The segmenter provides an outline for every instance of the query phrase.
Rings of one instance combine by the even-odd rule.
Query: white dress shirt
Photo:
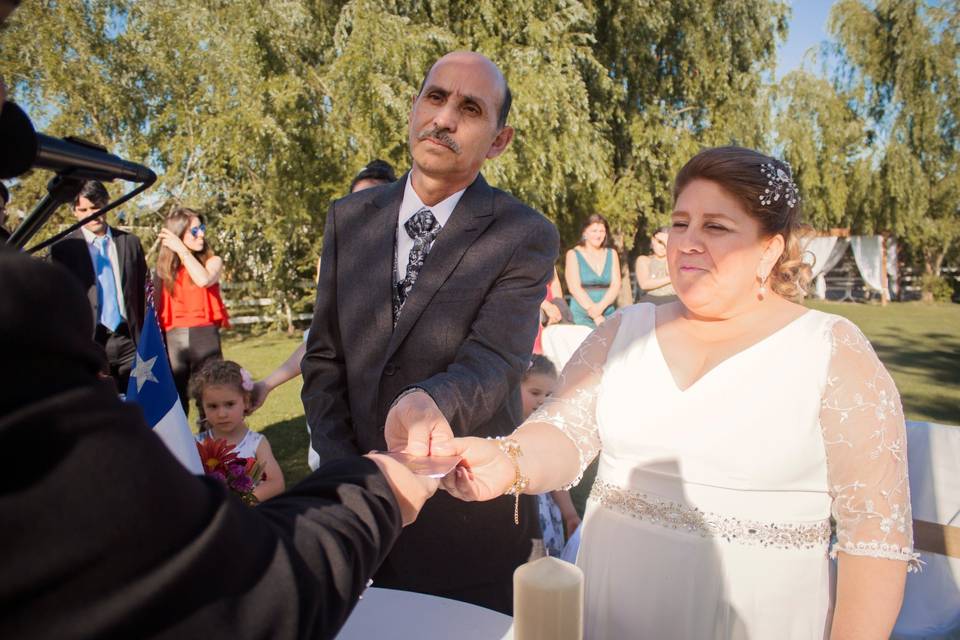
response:
[[[118,300],[117,301],[120,313],[124,321],[127,321],[124,296],[119,268],[119,263],[118,254],[115,242],[113,241],[111,229],[107,227],[106,235],[107,239],[107,249],[108,255],[114,275]],[[81,231],[87,243],[94,272],[96,279],[96,272],[98,251],[94,243],[98,236],[84,227],[81,227]]]
[[[403,199],[399,208],[396,232],[396,270],[394,274],[394,281],[397,282],[405,276],[409,260],[409,254],[414,242],[406,231],[404,225],[417,211],[426,206],[443,228],[446,226],[465,189],[458,191],[435,205],[429,206],[424,204],[413,188],[411,180],[412,174],[408,174]]]

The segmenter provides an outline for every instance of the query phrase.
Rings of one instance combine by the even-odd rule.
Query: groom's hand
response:
[[[430,395],[424,391],[416,390],[402,396],[389,410],[385,423],[385,437],[388,451],[400,451],[416,456],[436,455],[441,456],[454,455],[454,448],[452,442],[454,436],[450,425]]]

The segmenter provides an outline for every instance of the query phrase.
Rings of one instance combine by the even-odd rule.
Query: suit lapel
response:
[[[373,323],[376,330],[375,339],[377,343],[373,348],[381,353],[386,347],[393,329],[392,311],[393,263],[398,212],[402,201],[406,178],[401,178],[371,201],[359,215],[363,221],[363,232],[357,244],[344,243],[353,247],[354,256],[337,256],[341,265],[346,260],[356,268],[348,284],[341,281],[339,286],[348,286],[356,291],[371,292],[371,300],[373,307]]]
[[[65,245],[70,247],[75,268],[83,270],[86,276],[85,281],[96,285],[96,274],[94,270],[90,249],[82,232],[78,229],[66,237],[75,241]]]
[[[476,180],[464,193],[426,258],[421,271],[404,305],[389,342],[386,358],[390,358],[410,331],[437,291],[448,278],[474,241],[494,219],[492,190],[479,174]]]
[[[69,252],[67,263],[71,270],[75,269],[77,276],[86,287],[86,291],[93,315],[95,327],[98,321],[99,313],[96,274],[94,270],[90,250],[82,231],[79,229],[68,235],[63,241],[64,253]]]

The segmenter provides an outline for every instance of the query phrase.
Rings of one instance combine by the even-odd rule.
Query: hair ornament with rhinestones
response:
[[[768,185],[759,198],[762,206],[769,206],[783,199],[791,209],[795,207],[800,203],[799,191],[791,176],[792,170],[788,162],[782,161],[787,170],[777,167],[772,163],[761,164],[760,171],[767,180]]]

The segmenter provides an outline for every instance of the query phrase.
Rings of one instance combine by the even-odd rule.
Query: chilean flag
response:
[[[134,366],[130,376],[126,396],[126,400],[140,405],[148,423],[177,459],[191,472],[203,476],[203,467],[190,429],[174,383],[153,302],[152,282],[147,282],[147,306]]]

